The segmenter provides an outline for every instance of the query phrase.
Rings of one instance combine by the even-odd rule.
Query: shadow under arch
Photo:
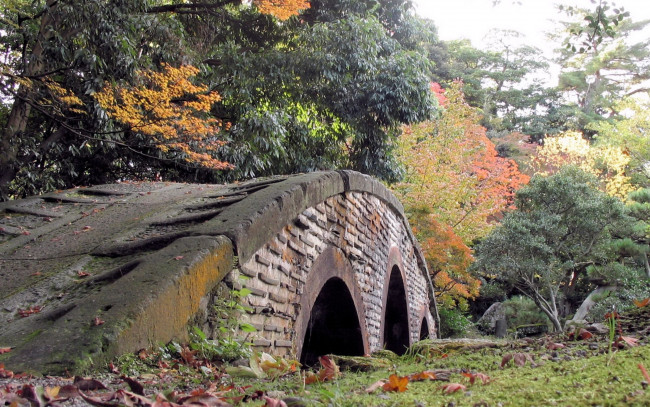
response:
[[[300,313],[296,322],[296,333],[301,340],[297,344],[297,352],[303,365],[315,365],[318,361],[318,357],[327,354],[360,356],[369,352],[365,315],[361,293],[354,279],[354,271],[341,249],[329,246],[315,261],[308,275],[308,282],[300,301]]]
[[[409,311],[403,273],[404,269],[400,253],[397,247],[392,247],[389,253],[388,267],[384,284],[382,319],[382,343],[384,348],[392,351],[399,355],[403,355],[411,344],[410,336]]]
[[[421,327],[419,336],[419,340],[422,340],[429,339],[430,335],[430,333],[427,319],[424,316],[421,323]]]

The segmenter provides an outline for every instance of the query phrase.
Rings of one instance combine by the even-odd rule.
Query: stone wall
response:
[[[248,260],[233,271],[227,278],[231,286],[237,288],[243,285],[253,292],[243,300],[253,311],[244,317],[244,321],[252,324],[258,331],[250,338],[255,345],[274,354],[299,354],[302,339],[295,323],[301,316],[301,296],[308,288],[314,262],[328,247],[341,250],[354,273],[354,283],[362,297],[362,322],[368,335],[367,341],[368,351],[372,352],[382,348],[382,312],[386,301],[385,292],[386,277],[395,265],[399,267],[405,279],[410,337],[411,343],[418,340],[423,318],[427,318],[427,327],[436,327],[428,308],[429,301],[427,280],[417,263],[412,236],[406,228],[403,218],[395,214],[386,204],[376,197],[365,192],[346,192],[305,210]]]

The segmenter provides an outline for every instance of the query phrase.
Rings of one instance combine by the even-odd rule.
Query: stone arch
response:
[[[327,171],[289,176],[279,176],[228,185],[207,185],[164,183],[125,183],[72,189],[8,203],[0,203],[0,213],[17,213],[30,219],[28,230],[18,229],[0,218],[0,270],[13,270],[0,287],[0,308],[41,306],[47,311],[29,318],[15,319],[11,313],[0,314],[0,341],[13,350],[1,358],[7,369],[55,374],[83,371],[91,359],[96,363],[161,342],[188,340],[188,325],[200,326],[207,334],[218,331],[218,319],[212,306],[223,288],[238,289],[245,285],[250,293],[244,300],[248,310],[240,320],[255,326],[257,333],[240,332],[258,349],[281,356],[300,356],[311,311],[324,291],[323,307],[332,303],[326,298],[343,293],[358,322],[348,320],[344,325],[361,332],[363,354],[381,349],[384,335],[398,351],[419,338],[424,314],[431,334],[435,334],[435,298],[426,263],[397,198],[378,181],[353,171]],[[35,304],[32,292],[48,293],[63,281],[61,292],[70,292],[64,298],[42,295]],[[385,334],[387,324],[409,332],[395,340]],[[39,269],[52,270],[28,288],[24,283]],[[91,274],[82,285],[70,278],[83,270]],[[106,323],[90,327],[89,323],[98,316]],[[75,235],[73,244],[67,241],[57,237]]]
[[[327,353],[334,353],[356,355],[362,355],[368,353],[368,336],[365,323],[366,320],[362,298],[358,285],[355,280],[351,265],[341,250],[330,245],[315,261],[309,273],[310,284],[306,288],[300,299],[300,305],[295,327],[296,337],[296,355],[300,356],[303,361],[309,364],[314,362],[313,358]],[[329,324],[333,332],[319,332],[332,340],[351,345],[348,351],[343,351],[337,344],[313,343],[309,343],[310,335],[309,328],[326,328]],[[333,326],[331,321],[332,311],[354,313]],[[305,345],[311,348],[306,353]],[[332,303],[338,300],[342,303]]]
[[[410,321],[410,316],[407,292],[406,278],[403,271],[404,267],[401,255],[399,249],[394,246],[389,250],[388,264],[388,268],[386,272],[383,286],[382,307],[382,315],[381,342],[384,348],[392,351],[401,356],[411,344]]]

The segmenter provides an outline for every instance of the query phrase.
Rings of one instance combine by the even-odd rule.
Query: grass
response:
[[[123,356],[113,362],[111,375],[102,369],[93,375],[109,386],[106,394],[127,386],[119,377],[123,375],[133,378],[144,386],[145,396],[152,400],[159,394],[195,394],[204,390],[225,397],[227,402],[249,406],[266,406],[263,396],[284,400],[288,406],[469,406],[473,407],[542,406],[650,406],[650,393],[638,364],[650,367],[650,344],[609,351],[609,336],[605,334],[582,341],[573,341],[561,336],[506,341],[475,340],[467,339],[418,342],[401,358],[385,350],[370,357],[334,357],[342,371],[338,379],[304,385],[304,373],[289,370],[290,363],[281,364],[285,370],[274,378],[254,378],[225,374],[229,364],[201,359],[188,345],[179,355],[171,347],[162,347],[155,351]],[[394,373],[401,377],[433,370],[439,380],[411,381],[404,392],[387,392],[380,388],[370,393],[366,389]],[[487,384],[477,379],[473,385],[463,373],[482,373],[490,378]],[[448,394],[442,388],[450,383],[459,383],[467,388]],[[517,366],[514,358],[501,367],[505,355],[524,354]],[[345,366],[354,366],[356,371],[344,370]]]
[[[301,380],[295,376],[271,381],[236,380],[238,384],[259,390],[275,392],[280,398],[289,397],[298,398],[303,405],[364,406],[587,406],[650,405],[650,394],[645,389],[639,363],[650,366],[650,346],[642,346],[608,353],[605,345],[590,348],[580,341],[557,351],[548,351],[539,340],[532,344],[517,342],[505,342],[494,348],[470,349],[457,349],[444,357],[413,355],[394,358],[392,369],[383,369],[371,372],[343,372],[342,376],[334,381],[303,386]],[[400,393],[379,391],[369,394],[365,391],[370,385],[395,373],[402,376],[427,370],[450,370],[449,382],[465,384],[466,389],[446,395],[441,388],[448,382],[436,381],[409,382],[407,391]],[[533,356],[537,366],[516,366],[512,361],[502,368],[501,363],[504,354],[523,351]],[[471,386],[462,371],[480,372],[490,377],[490,382],[484,385],[478,380]]]

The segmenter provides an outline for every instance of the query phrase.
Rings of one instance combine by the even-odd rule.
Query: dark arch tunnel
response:
[[[389,285],[386,296],[384,325],[383,336],[384,348],[394,352],[399,355],[403,355],[410,345],[408,319],[408,310],[405,287],[399,268],[393,265],[388,283]]]
[[[312,366],[318,363],[318,357],[327,354],[332,354],[354,356],[360,356],[364,354],[364,344],[358,314],[351,294],[344,281],[337,277],[333,277],[326,282],[317,297],[313,305],[304,338],[300,360],[301,364],[308,366]]]
[[[429,338],[429,331],[428,322],[426,318],[427,317],[424,317],[421,324],[421,328],[419,336],[419,340],[424,340]]]

